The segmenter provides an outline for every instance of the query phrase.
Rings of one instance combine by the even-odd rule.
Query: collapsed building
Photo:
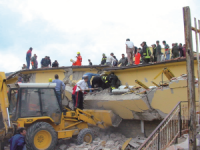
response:
[[[123,119],[118,128],[111,128],[110,130],[114,132],[117,131],[122,133],[127,137],[135,137],[139,135],[148,136],[160,122],[172,109],[179,101],[187,101],[187,86],[186,63],[186,59],[181,59],[179,60],[172,60],[168,62],[162,62],[154,64],[141,65],[128,67],[113,67],[111,68],[107,66],[76,66],[53,68],[49,68],[33,70],[21,70],[14,73],[7,78],[7,83],[10,85],[15,84],[20,76],[24,82],[37,83],[47,83],[49,78],[53,79],[55,74],[58,74],[60,79],[66,84],[65,91],[63,98],[63,105],[73,109],[71,94],[73,85],[81,79],[84,73],[88,72],[95,73],[101,73],[103,70],[109,73],[113,72],[118,77],[122,86],[112,92],[116,94],[110,95],[107,89],[86,94],[84,100],[84,109],[96,109],[111,110],[121,118]],[[168,68],[174,76],[170,79],[163,72],[164,68]],[[197,62],[195,59],[195,70],[197,70]]]

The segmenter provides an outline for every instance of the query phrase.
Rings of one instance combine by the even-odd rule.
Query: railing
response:
[[[139,148],[138,150],[163,150],[165,149],[173,143],[177,138],[183,134],[183,133],[188,131],[188,118],[189,120],[188,111],[188,102],[182,101],[183,102],[179,102],[173,109],[158,126],[147,139]],[[197,104],[196,107],[198,107]]]

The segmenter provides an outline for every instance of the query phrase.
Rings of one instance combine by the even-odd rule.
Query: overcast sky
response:
[[[23,63],[26,63],[26,53],[30,46],[34,48],[32,54],[37,54],[38,56],[39,68],[41,59],[45,56],[50,56],[52,62],[57,59],[61,67],[62,66],[70,66],[71,64],[70,59],[75,59],[76,53],[80,52],[83,58],[83,65],[88,65],[88,59],[91,59],[92,63],[97,65],[100,64],[102,53],[108,55],[112,52],[120,59],[122,53],[125,53],[125,39],[129,37],[138,48],[142,41],[146,41],[148,46],[152,45],[157,40],[166,40],[169,45],[173,42],[184,43],[183,15],[182,11],[182,7],[186,6],[190,6],[193,21],[193,16],[200,20],[200,0],[126,0],[0,0],[0,71],[8,72],[20,70]]]

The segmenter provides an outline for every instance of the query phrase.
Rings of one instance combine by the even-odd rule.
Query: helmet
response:
[[[52,82],[52,78],[49,78],[49,82]]]
[[[80,52],[77,52],[77,54],[80,54]]]

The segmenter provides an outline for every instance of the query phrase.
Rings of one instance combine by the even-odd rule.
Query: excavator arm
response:
[[[9,112],[8,107],[9,109],[9,102],[7,92],[6,77],[4,72],[0,72],[0,150],[4,149],[4,140],[9,138],[13,135],[14,131],[14,130],[13,126],[10,121]]]
[[[120,123],[122,120],[122,118],[115,114],[110,110],[92,110],[86,109],[84,110],[76,109],[76,113],[78,117],[78,120],[82,120],[82,121],[86,122],[95,126],[97,126],[103,129],[111,126],[117,127]]]

